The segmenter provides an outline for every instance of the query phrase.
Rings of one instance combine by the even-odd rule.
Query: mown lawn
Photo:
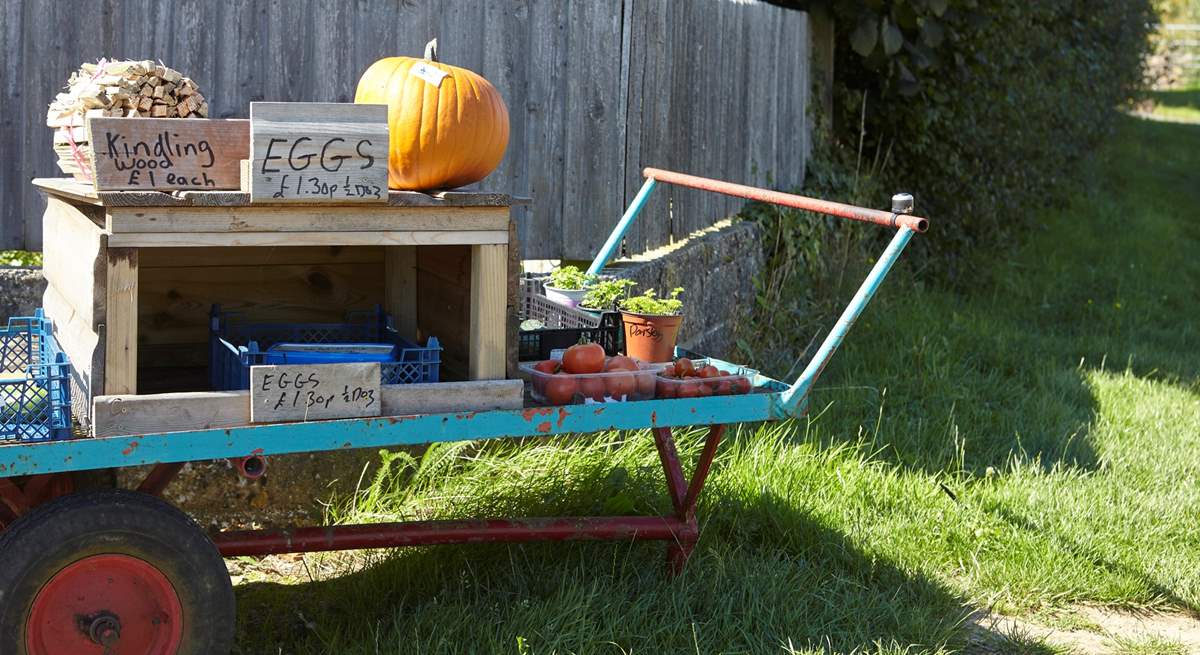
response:
[[[995,244],[996,255],[978,262],[965,293],[905,280],[915,261],[902,264],[829,367],[809,419],[776,426],[740,426],[722,451],[700,513],[704,536],[685,576],[665,576],[661,545],[602,544],[442,547],[378,554],[361,570],[313,574],[315,582],[247,582],[238,587],[242,653],[949,653],[961,648],[969,633],[963,619],[980,608],[1014,614],[1043,613],[1079,602],[1200,610],[1200,158],[1200,127],[1129,119],[1092,160],[1068,208],[1046,212],[1023,244]],[[460,516],[477,514],[664,511],[658,465],[648,433],[632,433],[550,441],[522,447],[500,444],[441,446],[416,463],[398,456],[388,474],[339,517]],[[1052,649],[1027,639],[1008,652],[1049,653]],[[683,436],[685,457],[697,454],[700,433]]]

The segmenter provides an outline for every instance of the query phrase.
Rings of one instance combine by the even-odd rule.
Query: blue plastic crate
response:
[[[286,359],[291,363],[313,363],[313,357],[290,357],[272,347],[299,344],[342,344],[348,346],[367,344],[385,344],[393,347],[390,361],[381,362],[381,384],[401,384],[439,382],[441,346],[435,337],[430,337],[423,348],[401,337],[392,326],[390,318],[379,305],[372,311],[350,312],[345,323],[248,323],[241,314],[220,311],[220,305],[214,305],[211,314],[210,339],[210,384],[214,390],[248,390],[251,366],[281,363]],[[375,358],[353,359],[349,354],[342,353],[335,361],[379,361]]]
[[[39,309],[34,317],[14,317],[9,319],[6,328],[0,329],[0,441],[37,441],[71,438],[70,363],[52,335],[52,325]]]

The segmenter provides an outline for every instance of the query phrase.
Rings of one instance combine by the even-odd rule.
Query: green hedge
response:
[[[987,3],[970,0],[779,0],[777,4],[832,14],[836,30],[834,139],[857,154],[861,137],[863,162],[875,163],[883,188],[914,192],[919,211],[937,221],[927,245],[939,255],[935,265],[953,267],[961,253],[1010,235],[1029,223],[1033,210],[1064,198],[1077,161],[1109,133],[1118,107],[1138,91],[1149,23],[1153,20],[1151,0],[995,0]]]

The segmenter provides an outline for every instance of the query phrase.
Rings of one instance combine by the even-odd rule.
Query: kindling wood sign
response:
[[[238,189],[240,184],[239,161],[249,156],[249,122],[245,120],[122,118],[89,118],[88,128],[93,149],[92,158],[94,182],[97,191],[127,190],[151,190]]]
[[[251,157],[249,175],[250,203],[314,203],[337,204],[386,202],[388,195],[388,129],[386,105],[334,103],[286,103],[256,102],[250,106]]]

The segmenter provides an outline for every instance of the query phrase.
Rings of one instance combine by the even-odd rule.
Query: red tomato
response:
[[[575,379],[569,376],[560,374],[552,376],[544,381],[544,395],[549,403],[556,405],[562,405],[569,404],[573,401],[578,386]]]
[[[733,393],[740,395],[750,393],[752,386],[748,378],[742,376],[738,376],[732,380],[732,385]]]
[[[700,389],[702,385],[695,382],[685,382],[678,385],[676,389],[677,398],[686,398],[697,397],[701,395]]]
[[[712,378],[719,377],[721,374],[719,370],[714,366],[710,365],[706,365],[697,372],[698,377],[705,378]]]
[[[656,398],[663,399],[675,398],[678,384],[667,380],[657,380],[654,394]]]
[[[712,388],[709,384],[700,384],[698,387],[698,395],[701,397],[708,397],[714,395],[714,392]]]
[[[552,359],[538,362],[533,368],[538,371],[552,375],[558,372],[561,364],[557,361]]]
[[[619,371],[635,371],[639,370],[637,362],[632,358],[624,356],[615,356],[606,361],[603,368],[604,372]]]
[[[604,373],[617,373],[606,376],[604,380],[608,395],[616,399],[622,399],[633,394],[637,389],[637,380],[632,372],[640,370],[637,364],[632,358],[621,356],[616,356],[609,359],[604,366]],[[619,374],[622,372],[631,372],[628,374]]]
[[[723,380],[716,383],[713,389],[714,395],[731,395],[733,391],[731,381]]]
[[[584,377],[578,379],[578,389],[580,394],[585,398],[590,398],[598,402],[603,402],[607,391],[604,379]]]
[[[675,366],[676,372],[679,377],[686,377],[694,374],[695,369],[692,360],[685,358],[680,358],[675,361]]]
[[[603,347],[595,343],[573,345],[563,354],[562,367],[565,372],[573,374],[598,373],[603,371],[605,360],[605,355]]]
[[[614,372],[605,377],[604,382],[608,395],[619,400],[625,399],[636,391],[637,387],[637,381],[632,373],[622,372]]]
[[[647,398],[651,398],[655,397],[656,383],[655,375],[650,371],[635,373],[637,394],[642,397]]]

